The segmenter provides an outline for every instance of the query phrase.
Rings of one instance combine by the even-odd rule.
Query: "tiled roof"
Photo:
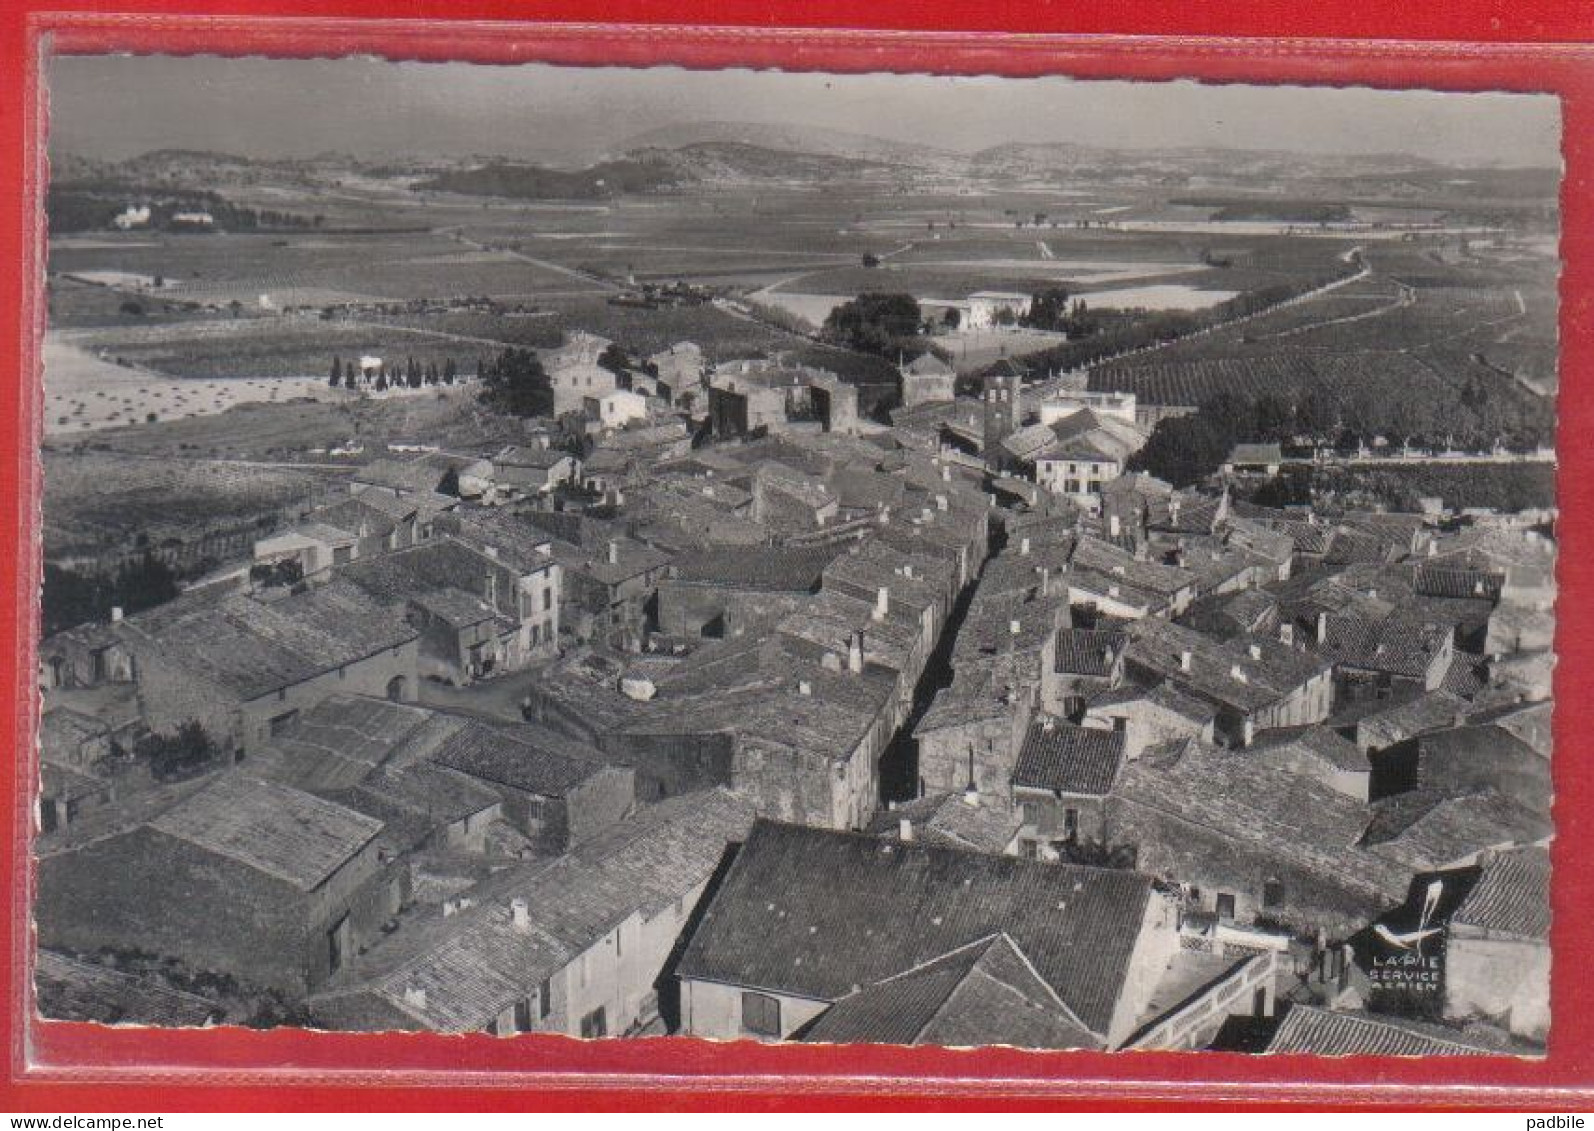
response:
[[[1466,708],[1465,701],[1442,688],[1404,703],[1363,717],[1357,721],[1358,741],[1372,749],[1381,749],[1419,734],[1456,725],[1459,716]]]
[[[729,845],[740,840],[753,820],[750,803],[719,789],[676,797],[647,808],[547,864],[509,866],[469,891],[477,905],[450,917],[437,912],[378,945],[324,993],[330,1001],[369,993],[428,1028],[457,1032],[481,1030],[511,1004],[532,995],[542,981],[569,964],[634,912],[650,918],[703,885],[720,865]],[[513,926],[510,899],[526,897],[530,923],[524,931]]]
[[[432,761],[480,780],[546,797],[562,797],[578,784],[593,777],[603,767],[588,760],[569,757],[541,744],[524,740],[502,728],[471,721],[445,740],[431,756]]]
[[[1331,1011],[1304,1005],[1293,1005],[1265,1049],[1269,1053],[1301,1053],[1328,1056],[1370,1055],[1383,1056],[1487,1055],[1500,1050],[1470,1042],[1461,1034],[1443,1036],[1411,1022],[1357,1013]]]
[[[1354,615],[1329,615],[1327,622],[1326,639],[1318,646],[1321,653],[1338,664],[1415,679],[1424,677],[1442,647],[1448,631],[1437,625],[1412,623],[1398,616],[1381,623],[1370,623]]]
[[[806,1042],[843,1043],[930,1044],[954,1047],[1001,1045],[1030,1048],[1099,1048],[1102,1041],[1080,1024],[1006,934],[997,934],[871,985],[838,1001],[801,1035]]]
[[[1256,756],[1265,756],[1271,752],[1297,751],[1308,755],[1336,769],[1356,773],[1370,773],[1370,765],[1367,757],[1356,745],[1325,726],[1304,726],[1300,727],[1258,732],[1250,749]]]
[[[913,838],[948,847],[996,853],[1004,852],[1015,838],[1022,823],[1022,814],[1001,798],[960,793],[929,794],[930,795],[878,812],[868,829],[876,835],[900,836],[902,820],[911,822]]]
[[[1550,863],[1548,851],[1542,847],[1532,846],[1497,853],[1484,862],[1481,878],[1452,915],[1451,923],[1542,941],[1548,941],[1551,915],[1550,896]]]
[[[347,582],[337,581],[277,601],[263,602],[241,595],[169,620],[132,618],[124,623],[135,648],[140,637],[150,641],[173,662],[247,701],[412,641],[418,635],[401,617]]]
[[[812,592],[817,589],[825,567],[837,556],[838,550],[832,547],[801,548],[753,546],[704,545],[680,555],[675,562],[677,580],[699,584],[721,585],[736,588],[791,592]]]
[[[1483,850],[1536,842],[1551,832],[1549,817],[1532,811],[1491,789],[1452,798],[1428,790],[1403,793],[1376,803],[1362,842],[1369,851],[1417,872],[1441,869],[1473,857]]]
[[[1039,975],[1094,1034],[1106,1034],[1153,894],[1149,878],[1131,872],[1050,864],[761,821],[756,824],[689,943],[677,969],[683,978],[713,981],[829,1001],[1004,930],[1032,961]]]
[[[1421,565],[1414,572],[1414,588],[1419,595],[1449,598],[1482,598],[1497,601],[1504,579],[1503,574],[1474,570]]]
[[[1116,631],[1072,628],[1065,628],[1058,632],[1055,671],[1059,673],[1103,677],[1110,676],[1116,659],[1122,655],[1128,641],[1127,635]]]
[[[344,807],[281,785],[236,774],[224,774],[198,793],[147,822],[157,831],[244,864],[305,891],[313,890],[380,833],[382,823]]]
[[[310,791],[342,788],[354,785],[390,757],[402,741],[427,723],[432,714],[423,708],[372,698],[334,694],[305,711],[281,734],[269,739],[270,752],[283,759],[283,772],[271,776],[293,787]]]
[[[1013,786],[1059,791],[1072,794],[1104,795],[1112,789],[1123,762],[1125,747],[1124,734],[1113,731],[1079,726],[1045,719],[1032,724],[1023,744],[1013,776]]]
[[[170,1027],[200,1027],[219,1017],[224,1011],[217,1002],[167,986],[152,977],[143,977],[102,965],[73,959],[53,951],[40,949],[34,971],[41,1014],[56,1020]]]
[[[1248,750],[1228,751],[1187,740],[1159,755],[1148,751],[1126,765],[1112,796],[1205,828],[1219,830],[1236,843],[1270,855],[1291,866],[1383,898],[1399,898],[1406,890],[1411,870],[1355,846],[1367,823],[1366,806],[1312,777],[1252,756]]]

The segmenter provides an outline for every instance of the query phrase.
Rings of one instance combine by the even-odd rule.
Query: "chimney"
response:
[[[619,563],[619,543],[615,540],[610,540],[607,545],[607,559],[609,564],[616,565]]]
[[[403,992],[403,999],[406,1005],[419,1009],[425,1009],[427,1005],[427,992],[424,988],[416,987],[406,987]]]
[[[1293,648],[1294,642],[1294,627],[1292,623],[1286,622],[1279,625],[1279,639],[1280,643]]]
[[[1259,661],[1262,659],[1262,651],[1259,644],[1255,643],[1251,643],[1248,648],[1248,653],[1252,660]]]
[[[1017,619],[1011,619],[1009,625],[1010,636],[1018,636],[1022,628],[1021,621]]]
[[[873,612],[873,619],[877,621],[883,620],[889,615],[890,592],[888,586],[880,586],[877,590],[876,602]]]
[[[931,508],[928,506],[921,508],[921,521],[927,523],[931,521],[933,516],[933,512]]]
[[[861,673],[863,669],[863,661],[864,655],[863,642],[864,638],[862,631],[850,633],[848,651],[848,670],[855,674]]]
[[[951,482],[951,472],[949,466],[943,466],[941,470],[941,479],[946,482]]]
[[[528,901],[522,897],[515,897],[510,902],[510,907],[513,927],[517,932],[529,933],[531,929],[531,924]]]
[[[963,795],[963,800],[965,804],[972,808],[979,808],[981,803],[979,791],[971,781]]]
[[[812,692],[810,681],[803,680],[798,683],[798,691],[799,695],[806,697],[810,696]]]
[[[1118,515],[1114,514],[1109,516],[1109,535],[1112,537],[1117,537],[1121,535],[1121,523]]]
[[[914,838],[914,833],[912,820],[908,818],[899,818],[899,836],[900,842],[912,842]]]
[[[1193,656],[1191,650],[1183,650],[1180,654],[1180,670],[1183,672],[1191,672]]]
[[[1021,555],[1026,556],[1030,554],[1031,546],[1030,538],[1026,537],[1021,540],[1020,551]]]
[[[936,506],[939,511],[944,512],[948,511],[948,500],[946,494],[937,494],[935,497]]]
[[[111,619],[112,623],[119,623],[123,620],[124,612],[122,606],[113,606],[110,611]]]
[[[1050,589],[1050,572],[1049,567],[1042,566],[1040,570],[1041,581],[1040,586],[1040,593],[1043,597],[1049,595]]]
[[[1243,668],[1237,663],[1231,666],[1230,675],[1234,680],[1243,683],[1248,683],[1248,677]]]
[[[484,548],[487,556],[496,561],[499,557],[499,551],[497,547],[493,546],[487,546]]]
[[[1325,643],[1328,629],[1328,613],[1319,611],[1316,623],[1316,640],[1319,645]]]

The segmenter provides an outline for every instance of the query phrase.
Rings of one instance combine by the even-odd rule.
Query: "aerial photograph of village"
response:
[[[1324,1054],[1543,1056],[1550,1027],[1551,696],[1554,640],[1560,111],[1554,97],[1172,83],[150,56],[51,59],[39,420],[42,512],[33,984],[40,1017],[115,1024],[955,1046]]]

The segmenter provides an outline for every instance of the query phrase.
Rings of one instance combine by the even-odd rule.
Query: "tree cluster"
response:
[[[371,383],[377,391],[384,391],[390,387],[418,389],[424,386],[453,385],[458,378],[457,365],[452,357],[447,357],[440,368],[434,360],[421,365],[412,355],[390,374],[385,362],[379,368]],[[352,360],[346,364],[336,354],[332,361],[329,383],[332,388],[344,387],[355,389],[360,386],[361,374],[359,366]]]
[[[140,559],[124,564],[114,575],[85,575],[51,563],[45,564],[41,599],[44,636],[50,635],[82,624],[109,620],[113,607],[119,607],[129,614],[175,599],[179,591],[175,573],[147,551]]]
[[[191,719],[179,725],[173,734],[154,733],[144,736],[135,744],[134,753],[136,757],[147,761],[152,775],[157,781],[166,782],[189,777],[203,770],[215,760],[221,751],[200,722]]]
[[[828,340],[856,351],[889,358],[902,350],[919,348],[917,340],[922,330],[922,318],[917,301],[910,294],[870,292],[837,306],[824,321],[823,334]]]
[[[481,403],[493,411],[518,417],[552,416],[554,404],[553,387],[535,351],[510,347],[486,363],[480,364]]]

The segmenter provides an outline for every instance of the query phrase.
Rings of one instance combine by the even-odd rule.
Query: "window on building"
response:
[[[1065,838],[1071,841],[1077,838],[1079,826],[1079,809],[1070,807],[1063,810],[1063,817],[1062,830]]]
[[[617,928],[615,934],[614,940],[616,956],[618,958],[623,956],[623,928]]]
[[[538,1015],[540,1020],[546,1020],[552,1013],[552,981],[551,977],[542,982],[538,989]]]
[[[601,1038],[607,1036],[606,1012],[604,1007],[599,1007],[582,1018],[580,1028],[580,1036],[584,1039],[590,1039]]]
[[[1235,916],[1235,896],[1230,893],[1218,892],[1216,899],[1216,909],[1220,920],[1233,920]]]
[[[533,1027],[532,1012],[532,1007],[530,999],[523,999],[515,1003],[513,1022],[515,1031],[523,1033],[531,1031]]]
[[[760,1036],[782,1037],[780,1003],[777,998],[752,991],[744,991],[741,996],[742,1029],[747,1033]]]
[[[550,586],[543,589],[543,610],[547,611],[551,610],[553,602],[553,590]]]
[[[1275,909],[1283,907],[1285,902],[1285,890],[1283,884],[1275,880],[1268,880],[1263,887],[1263,908],[1268,909]]]
[[[335,973],[340,970],[348,955],[350,940],[350,930],[348,917],[344,915],[327,934],[329,967],[329,973]]]
[[[342,546],[333,548],[333,560],[334,564],[346,564],[352,559],[351,547]]]

